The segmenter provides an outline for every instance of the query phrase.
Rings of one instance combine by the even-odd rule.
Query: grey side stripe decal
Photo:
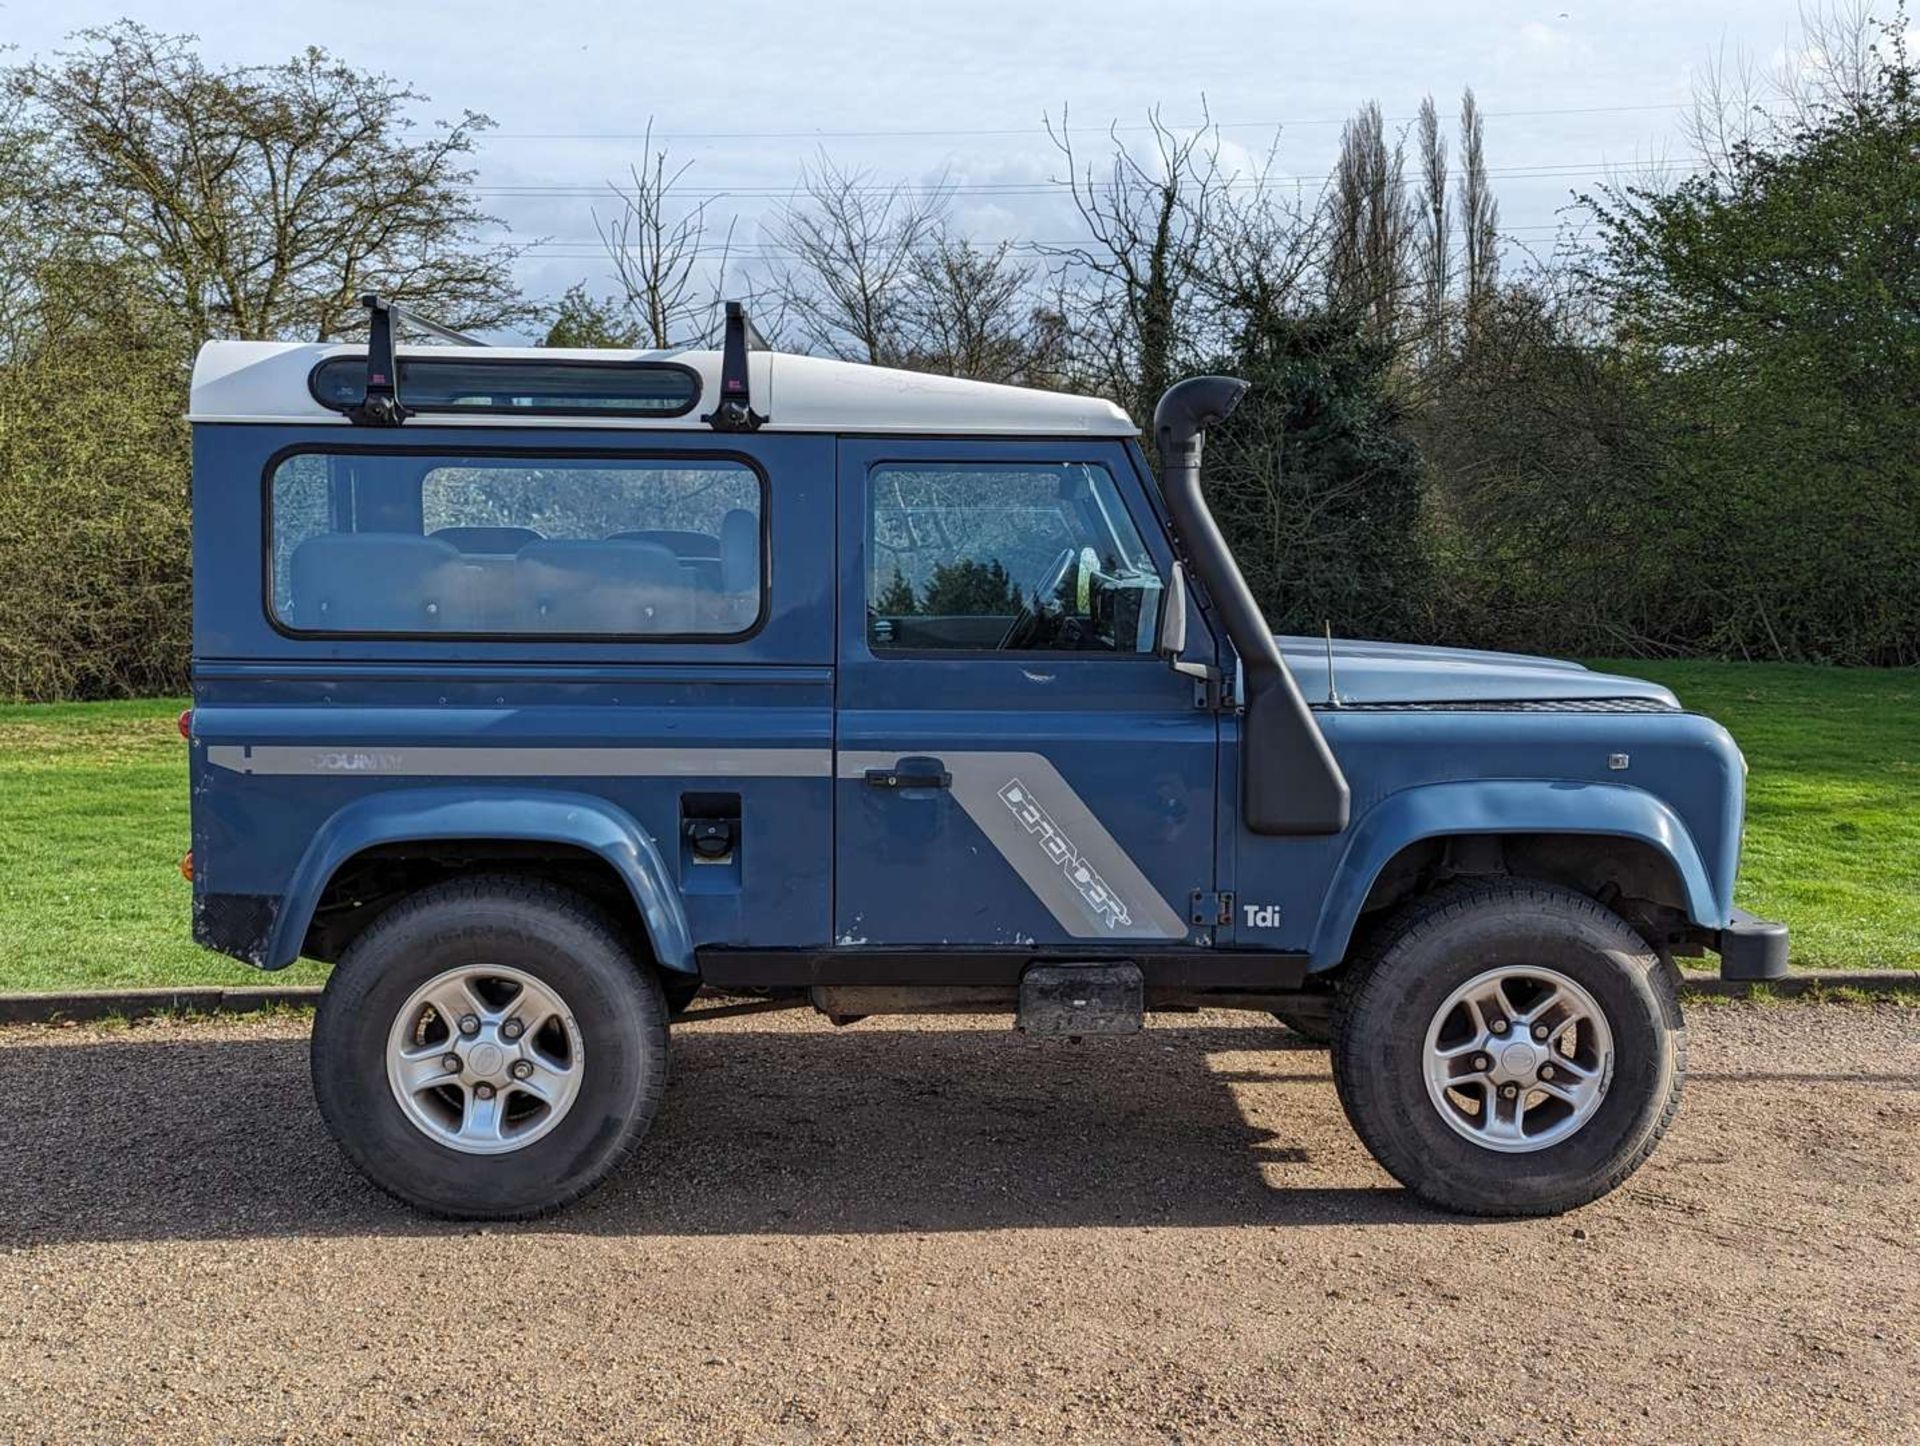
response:
[[[1174,910],[1045,755],[1029,752],[939,750],[940,757],[953,778],[952,794],[970,818],[1066,932],[1081,939],[1127,938],[1184,939],[1188,931],[1184,917]],[[862,779],[867,769],[893,767],[903,754],[895,752],[840,752],[836,770],[841,779]]]
[[[370,774],[389,776],[478,777],[831,777],[831,750],[824,748],[404,747],[393,748],[280,745],[209,745],[206,756],[210,765],[240,773],[272,775]]]
[[[1037,752],[947,751],[942,755],[953,778],[953,796],[998,852],[1070,936],[1084,939],[1123,938],[1185,939],[1186,924],[1048,759]],[[371,774],[398,777],[611,777],[830,778],[836,773],[832,752],[827,748],[363,747],[215,744],[206,748],[209,765],[240,774],[294,776]],[[897,752],[840,752],[837,771],[841,779],[861,779],[868,768],[890,767],[902,756]]]

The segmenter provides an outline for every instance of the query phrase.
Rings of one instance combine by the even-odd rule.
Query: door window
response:
[[[1066,651],[1132,655],[1151,652],[1163,584],[1106,468],[1096,464],[915,464],[876,466],[869,478],[868,640],[875,652],[974,651]]]

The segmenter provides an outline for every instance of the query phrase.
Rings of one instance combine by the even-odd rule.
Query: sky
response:
[[[1792,45],[1799,0],[1544,0],[1543,4],[1390,0],[1368,3],[1142,0],[970,0],[964,4],[828,0],[687,5],[463,0],[458,6],[357,0],[61,0],[39,5],[0,4],[0,37],[19,59],[56,52],[71,31],[128,16],[161,31],[196,33],[214,63],[272,62],[313,44],[424,91],[423,122],[475,109],[494,120],[474,159],[484,203],[516,241],[532,244],[519,266],[529,294],[553,297],[577,280],[612,290],[594,219],[612,214],[605,184],[640,158],[648,121],[676,162],[692,162],[682,187],[716,195],[712,217],[736,216],[735,249],[752,255],[774,210],[822,147],[844,168],[870,170],[877,181],[949,182],[955,229],[980,240],[1061,241],[1076,235],[1070,205],[1044,185],[1065,172],[1042,121],[1068,116],[1073,134],[1096,152],[1113,121],[1133,143],[1151,107],[1177,128],[1220,122],[1224,165],[1248,167],[1276,145],[1274,170],[1316,189],[1333,159],[1341,120],[1370,98],[1403,124],[1429,92],[1449,116],[1470,84],[1487,114],[1487,151],[1511,247],[1549,248],[1573,192],[1648,164],[1684,164],[1683,107],[1705,62],[1741,50],[1765,65]]]

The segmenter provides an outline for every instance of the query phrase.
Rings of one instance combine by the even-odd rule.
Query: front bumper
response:
[[[1721,956],[1720,978],[1731,981],[1764,981],[1784,978],[1788,972],[1789,934],[1786,924],[1759,919],[1743,910],[1735,909],[1728,926],[1719,932],[1712,945]]]

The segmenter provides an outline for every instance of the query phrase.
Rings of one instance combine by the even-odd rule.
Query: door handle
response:
[[[892,768],[871,768],[865,771],[864,778],[867,785],[888,789],[908,789],[951,788],[952,774],[939,766],[939,760],[921,759],[903,759]]]

